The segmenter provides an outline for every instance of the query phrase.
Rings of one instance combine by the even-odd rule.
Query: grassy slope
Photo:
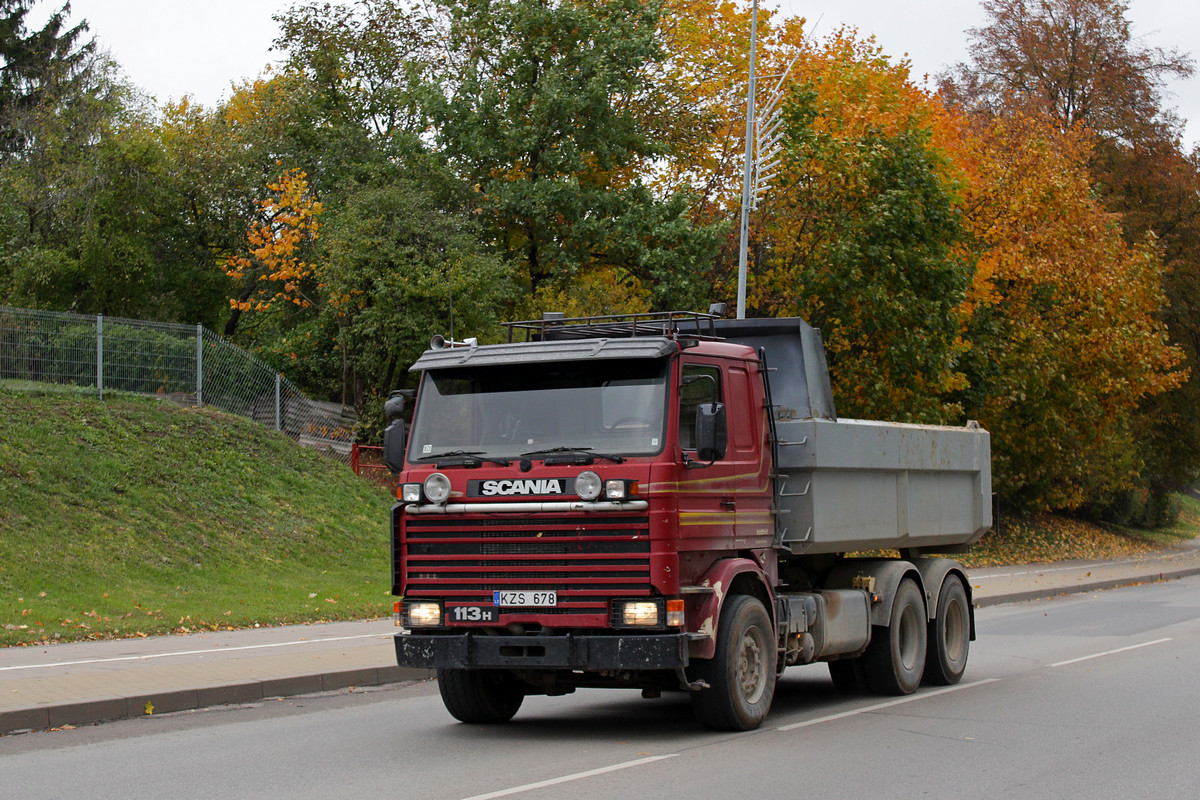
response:
[[[391,500],[385,491],[356,477],[344,466],[245,419],[143,398],[97,399],[63,393],[39,394],[0,390],[0,644],[127,635],[389,614],[387,513]]]

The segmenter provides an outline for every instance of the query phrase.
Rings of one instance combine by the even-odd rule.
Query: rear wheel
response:
[[[915,582],[910,578],[905,578],[897,588],[888,627],[876,626],[872,632],[872,639],[862,658],[868,684],[873,692],[884,694],[907,695],[915,691],[920,684],[925,666],[928,628],[923,595]]]
[[[710,686],[691,694],[696,717],[706,726],[713,729],[742,731],[757,728],[770,710],[776,682],[776,652],[772,623],[761,602],[751,596],[740,595],[727,598],[722,609],[714,659],[697,663],[699,676]]]
[[[444,705],[453,717],[465,723],[485,724],[506,722],[512,719],[522,704],[525,694],[519,683],[506,672],[495,670],[439,669],[437,674],[439,689]]]
[[[925,683],[937,685],[953,685],[960,681],[966,669],[970,637],[970,610],[966,590],[960,577],[950,574],[944,582],[939,595],[935,619],[930,622],[928,635],[929,645],[925,669]]]

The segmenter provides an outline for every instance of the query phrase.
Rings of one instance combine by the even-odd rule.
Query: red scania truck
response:
[[[621,317],[561,318],[509,323],[506,344],[434,342],[412,368],[421,373],[410,429],[399,419],[403,400],[391,400],[384,454],[400,483],[391,516],[393,583],[399,625],[394,645],[401,666],[436,668],[441,696],[451,715],[464,722],[491,723],[511,720],[527,694],[567,694],[579,687],[632,687],[653,698],[666,689],[688,692],[700,722],[717,729],[746,730],[758,726],[770,709],[777,676],[788,666],[825,662],[838,689],[907,695],[925,683],[952,684],[962,677],[975,627],[970,587],[962,564],[939,555],[962,553],[991,526],[989,436],[980,426],[944,427],[836,418],[819,331],[798,319],[723,320],[712,314],[675,312]],[[898,551],[899,557],[854,556],[880,550]]]

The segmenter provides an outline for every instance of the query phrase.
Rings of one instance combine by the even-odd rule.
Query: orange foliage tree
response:
[[[250,311],[269,311],[276,302],[283,301],[302,307],[310,307],[314,301],[308,286],[314,274],[313,266],[307,259],[310,245],[318,238],[320,227],[319,218],[325,208],[311,193],[305,172],[291,168],[267,186],[270,195],[257,202],[259,215],[246,232],[246,252],[229,256],[223,267],[228,277],[243,281],[243,289],[237,297],[229,299],[233,314]]]
[[[964,407],[992,431],[995,475],[1010,507],[1031,511],[1075,507],[1129,485],[1139,468],[1131,423],[1140,400],[1177,386],[1184,376],[1177,369],[1182,353],[1167,344],[1165,328],[1157,317],[1165,302],[1160,286],[1161,264],[1151,240],[1131,246],[1122,239],[1118,216],[1106,212],[1094,198],[1086,167],[1092,139],[1077,128],[1065,132],[1050,118],[1014,114],[997,118],[967,137],[967,154],[977,175],[966,194],[966,225],[980,254],[966,307],[966,335],[972,346],[963,363],[971,385],[963,394]]]

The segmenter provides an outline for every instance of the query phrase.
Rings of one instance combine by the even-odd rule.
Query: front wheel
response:
[[[712,729],[742,731],[754,729],[760,725],[770,709],[776,682],[776,652],[772,623],[761,602],[751,596],[740,595],[727,598],[721,613],[714,659],[698,662],[698,675],[710,685],[692,694],[693,709],[701,723]]]
[[[949,574],[942,587],[936,609],[936,618],[929,623],[929,646],[925,669],[925,682],[934,685],[953,685],[960,681],[966,669],[970,637],[970,609],[966,591],[960,577]]]
[[[920,685],[926,661],[927,639],[927,617],[922,592],[911,578],[907,578],[901,581],[895,596],[889,623],[886,627],[877,626],[873,629],[871,641],[862,658],[868,684],[872,691],[882,694],[905,695],[913,693]]]
[[[525,694],[517,681],[504,671],[494,670],[438,669],[437,676],[439,689],[444,705],[453,717],[465,723],[487,724],[507,722],[514,716],[522,704]]]

